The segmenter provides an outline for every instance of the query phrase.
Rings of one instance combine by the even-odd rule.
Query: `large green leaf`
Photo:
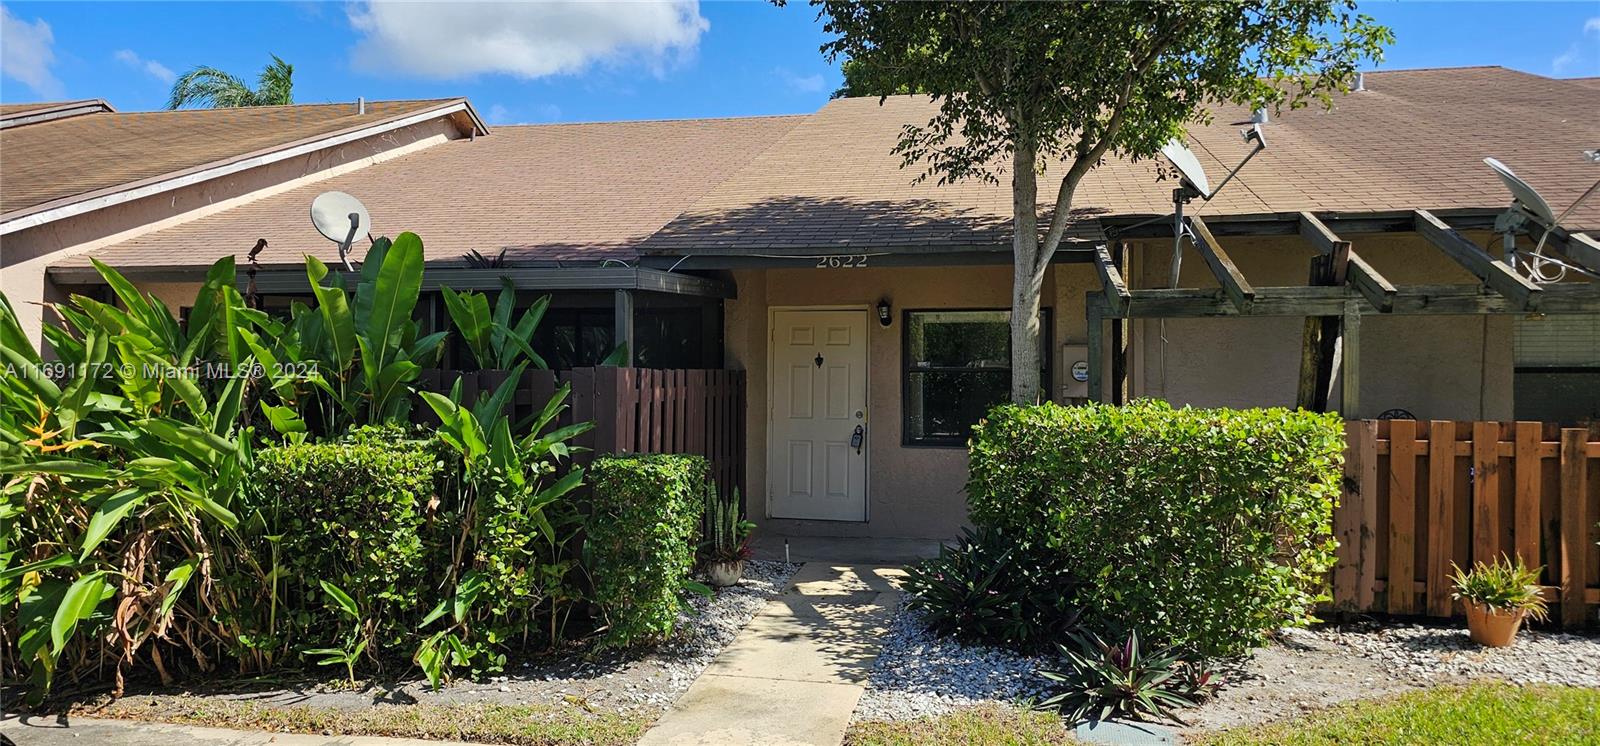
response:
[[[102,502],[90,520],[80,544],[80,562],[85,561],[93,551],[127,515],[144,503],[148,496],[144,492],[136,488],[129,488],[115,493]]]
[[[368,343],[376,359],[370,368],[381,372],[394,359],[404,332],[409,324],[419,296],[423,272],[423,248],[421,240],[415,233],[404,232],[397,237],[384,255],[374,282],[361,282],[356,292],[355,324]]]
[[[470,292],[459,294],[449,287],[441,287],[441,293],[451,320],[480,367],[489,367],[495,364],[493,352],[493,322],[487,298],[482,293]]]
[[[55,613],[50,626],[51,649],[53,656],[59,656],[80,623],[92,616],[99,604],[112,593],[112,588],[104,579],[105,571],[95,571],[80,578],[69,587]]]
[[[37,364],[42,361],[33,343],[22,330],[19,319],[6,296],[0,293],[0,348],[14,351],[18,357]]]
[[[314,257],[306,256],[306,265],[312,291],[318,302],[318,311],[330,361],[338,373],[348,370],[355,357],[356,347],[356,331],[348,299],[343,289],[336,287],[324,287],[320,281],[328,275],[328,267]]]

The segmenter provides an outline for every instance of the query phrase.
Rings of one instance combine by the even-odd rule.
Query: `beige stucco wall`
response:
[[[218,178],[0,236],[0,290],[6,294],[30,338],[37,344],[43,315],[39,302],[64,302],[65,293],[51,284],[45,272],[51,264],[156,230],[170,227],[251,201],[464,136],[449,118],[440,118]]]
[[[740,297],[725,304],[727,366],[747,371],[747,504],[752,518],[767,530],[796,535],[814,534],[855,536],[951,538],[965,518],[966,453],[962,447],[902,447],[901,390],[903,310],[937,308],[1009,308],[1011,277],[1008,265],[925,268],[812,269],[749,270],[734,272]],[[766,515],[767,479],[766,470],[769,310],[780,307],[833,306],[874,307],[880,298],[888,298],[893,308],[893,325],[884,328],[870,312],[868,392],[868,522],[846,523],[768,519]],[[1085,330],[1081,299],[1096,280],[1087,265],[1055,268],[1046,284],[1045,305],[1053,308],[1054,352],[1065,342],[1083,343]],[[1078,298],[1070,305],[1061,305],[1065,298]]]
[[[914,308],[1009,307],[1009,266],[961,266],[939,268],[742,270],[733,273],[740,297],[726,304],[727,366],[748,371],[747,489],[749,513],[765,530],[795,535],[949,538],[965,520],[966,455],[963,449],[901,446],[902,309]],[[886,296],[894,308],[894,325],[884,329],[873,320],[869,341],[869,520],[861,524],[766,519],[767,357],[769,310],[775,307],[834,306],[870,307]],[[1423,418],[1508,419],[1512,416],[1512,325],[1510,316],[1366,316],[1361,329],[1362,416],[1400,406]],[[1293,406],[1296,391],[1303,321],[1297,318],[1168,320],[1137,320],[1131,326],[1129,373],[1133,394],[1200,406]],[[1478,281],[1421,239],[1409,236],[1347,236],[1369,262],[1396,284],[1474,284]],[[1053,398],[1061,399],[1061,345],[1086,343],[1085,294],[1100,290],[1092,265],[1076,263],[1054,267],[1046,289],[1045,304],[1053,309]],[[1312,253],[1298,238],[1227,238],[1227,249],[1252,283],[1260,286],[1305,285]],[[1134,246],[1130,283],[1143,288],[1164,287],[1171,253],[1169,243],[1153,242]],[[1185,256],[1181,284],[1186,287],[1216,287],[1202,259],[1191,251]]]
[[[1371,417],[1391,408],[1403,408],[1422,418],[1463,419],[1510,419],[1512,415],[1512,320],[1510,316],[1397,316],[1364,314],[1360,331],[1361,417]],[[1292,406],[1295,400],[1303,324],[1300,318],[1141,320],[1134,322],[1134,394],[1201,406]],[[1477,284],[1476,279],[1421,238],[1411,235],[1345,236],[1365,259],[1395,284]],[[1306,284],[1312,251],[1293,238],[1228,238],[1223,243],[1248,280],[1258,286]],[[1140,247],[1136,281],[1138,287],[1165,287],[1170,261],[1170,244],[1152,243]],[[1180,282],[1182,287],[1217,287],[1201,256],[1186,248]],[[1340,408],[1337,375],[1331,407]],[[1487,235],[1472,235],[1481,246],[1488,241]]]

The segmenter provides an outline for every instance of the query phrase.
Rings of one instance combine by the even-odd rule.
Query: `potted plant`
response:
[[[742,576],[745,562],[751,555],[748,538],[755,525],[740,518],[740,494],[736,487],[729,499],[723,499],[714,483],[708,482],[705,489],[704,549],[707,575],[712,587],[726,587],[736,584]]]
[[[1546,603],[1542,595],[1539,578],[1542,568],[1529,569],[1521,561],[1503,557],[1489,565],[1480,561],[1467,573],[1456,567],[1453,582],[1456,590],[1452,597],[1463,601],[1467,613],[1469,633],[1472,640],[1486,646],[1503,647],[1511,645],[1525,616],[1541,621],[1547,617]]]

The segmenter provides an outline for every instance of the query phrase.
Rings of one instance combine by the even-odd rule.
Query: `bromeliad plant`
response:
[[[1082,585],[1047,552],[1029,551],[996,528],[964,529],[956,547],[942,546],[938,557],[907,567],[907,608],[921,612],[924,622],[935,631],[969,640],[1024,649],[1037,648],[1076,629],[1081,613],[1076,597]]]
[[[1070,634],[1072,645],[1059,645],[1063,668],[1058,670],[1040,670],[1040,675],[1054,683],[1056,693],[1036,706],[1040,709],[1057,711],[1068,723],[1097,722],[1113,719],[1168,719],[1183,724],[1174,711],[1196,706],[1214,694],[1220,684],[1203,664],[1186,659],[1179,651],[1170,647],[1143,651],[1137,632],[1130,632],[1125,642],[1118,644],[1108,643],[1095,633],[1085,632]]]

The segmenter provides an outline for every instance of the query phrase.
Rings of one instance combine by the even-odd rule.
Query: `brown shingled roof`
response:
[[[496,127],[492,137],[448,142],[277,194],[181,225],[139,236],[93,254],[117,267],[205,265],[226,254],[242,254],[260,237],[270,242],[260,260],[265,264],[297,264],[307,252],[329,260],[337,257],[335,246],[314,230],[307,215],[312,198],[323,191],[338,190],[356,195],[370,209],[375,235],[391,235],[408,229],[422,235],[429,261],[456,260],[471,249],[491,255],[506,247],[511,260],[598,260],[635,257],[633,247],[791,128],[804,117],[760,117],[685,121],[649,121]],[[81,257],[62,261],[64,267],[88,263]]]
[[[507,246],[514,261],[629,259],[642,253],[778,253],[811,250],[1002,249],[1009,244],[1010,196],[1008,183],[916,184],[891,151],[903,124],[926,122],[932,104],[918,96],[834,100],[813,116],[502,127],[493,137],[447,143],[144,236],[95,252],[113,265],[199,266],[268,238],[270,263],[294,263],[304,251],[331,258],[333,246],[311,229],[305,211],[320,190],[345,190],[367,201],[379,234],[413,229],[424,237],[430,260],[451,259],[472,248],[489,254]],[[1356,212],[1458,208],[1493,211],[1510,204],[1510,196],[1481,159],[1495,156],[1537,187],[1559,212],[1600,176],[1581,151],[1600,145],[1600,89],[1492,67],[1369,73],[1365,91],[1340,96],[1332,112],[1314,108],[1275,115],[1265,129],[1271,146],[1213,201],[1190,209],[1209,216],[1294,212]],[[1154,162],[1111,161],[1092,173],[1078,191],[1072,238],[1094,239],[1104,216],[1160,215],[1170,210],[1171,182],[1157,182]],[[1228,106],[1210,124],[1191,128],[1190,143],[1215,183],[1250,149],[1239,135],[1249,112]],[[1594,200],[1565,221],[1570,229],[1600,228],[1600,200]],[[1055,192],[1049,174],[1040,182],[1042,198]]]
[[[1600,176],[1581,151],[1600,144],[1600,90],[1496,67],[1369,73],[1365,90],[1338,97],[1332,112],[1316,108],[1283,113],[1265,126],[1270,146],[1210,203],[1190,207],[1201,215],[1238,215],[1296,211],[1339,212],[1464,208],[1498,209],[1510,203],[1510,196],[1481,159],[1496,156],[1537,187],[1559,212]],[[1010,187],[1008,181],[911,185],[915,170],[902,170],[891,152],[903,124],[926,122],[936,108],[923,96],[834,100],[644,243],[645,253],[752,253],[827,249],[865,251],[890,247],[961,248],[1009,246]],[[1068,237],[1093,237],[1099,216],[1161,214],[1170,211],[1170,183],[1157,182],[1153,163],[1112,160],[1089,174],[1077,192],[1074,209],[1080,216]],[[1240,136],[1250,112],[1240,107],[1222,107],[1211,124],[1191,127],[1189,142],[1215,183],[1251,149]],[[1569,228],[1600,228],[1600,200],[1592,200],[1568,219]],[[1047,174],[1039,182],[1046,209],[1057,182]]]
[[[0,152],[4,158],[3,178],[0,182],[0,219],[9,220],[71,202],[215,164],[236,160],[306,140],[371,126],[462,100],[376,102],[368,104],[366,114],[358,114],[354,103],[99,114],[0,130]]]

